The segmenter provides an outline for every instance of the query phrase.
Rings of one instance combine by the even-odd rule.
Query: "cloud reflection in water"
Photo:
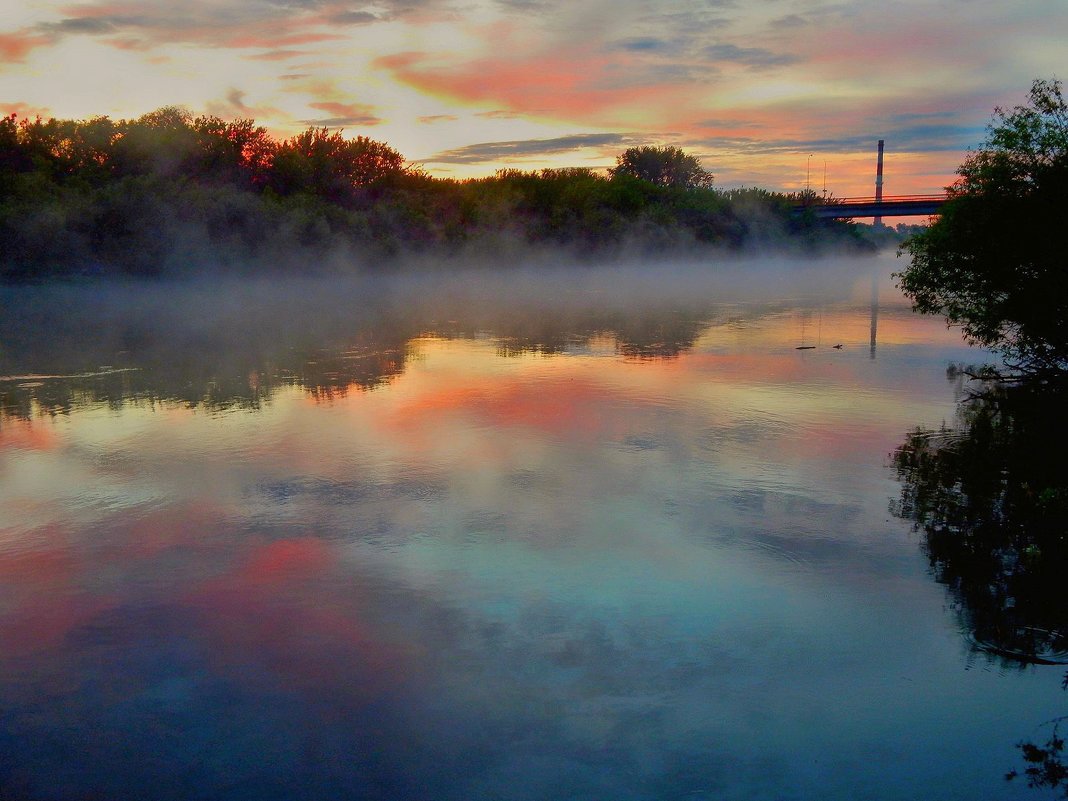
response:
[[[16,797],[301,798],[653,798],[852,797],[859,782],[886,799],[943,785],[947,763],[963,766],[950,787],[975,796],[988,786],[977,762],[1012,738],[1037,704],[1025,677],[1007,687],[991,673],[962,680],[958,642],[914,545],[885,509],[894,488],[884,460],[904,429],[943,417],[954,401],[941,378],[945,360],[963,352],[936,321],[918,321],[891,305],[879,312],[887,335],[876,361],[869,359],[866,298],[807,306],[793,298],[720,300],[691,277],[656,291],[590,274],[578,279],[519,279],[522,292],[440,285],[432,298],[414,296],[404,282],[363,285],[364,305],[314,289],[284,303],[265,287],[180,327],[159,298],[130,289],[112,305],[25,308],[17,331],[4,330],[3,371],[72,372],[103,364],[140,367],[122,376],[4,392],[0,430],[0,577],[0,780]],[[1005,705],[1003,730],[977,734],[996,686]],[[78,343],[79,314],[109,316],[102,336]],[[813,353],[793,349],[815,326],[827,340]]]

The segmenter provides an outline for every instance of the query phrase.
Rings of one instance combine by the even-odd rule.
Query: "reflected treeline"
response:
[[[80,406],[105,404],[116,410],[128,402],[171,403],[220,411],[230,408],[254,410],[269,402],[273,393],[283,386],[302,386],[316,399],[325,400],[344,396],[351,390],[368,389],[385,382],[402,372],[407,356],[403,345],[363,353],[352,349],[340,353],[320,352],[292,354],[290,367],[269,359],[244,371],[237,367],[231,372],[213,370],[211,364],[191,365],[178,362],[158,363],[149,368],[114,369],[107,365],[96,373],[18,375],[6,373],[0,380],[0,414],[24,418],[38,414],[62,414]],[[130,354],[132,360],[144,354]]]
[[[316,315],[324,300],[313,292],[298,304],[282,290],[255,288],[230,296],[192,287],[157,287],[149,290],[133,286],[96,290],[83,287],[37,288],[5,291],[0,319],[0,410],[6,416],[27,417],[36,413],[58,414],[86,404],[105,404],[117,408],[128,402],[165,402],[216,409],[261,407],[281,386],[300,385],[319,397],[335,396],[356,388],[371,388],[402,372],[407,354],[407,340],[401,333],[376,324],[374,311],[346,325]]]
[[[465,294],[414,297],[384,279],[347,285],[307,284],[294,288],[267,286],[214,291],[187,286],[144,288],[31,287],[5,290],[0,318],[0,414],[26,419],[36,414],[60,414],[82,405],[166,402],[222,410],[229,408],[258,409],[282,386],[300,386],[316,399],[327,400],[380,385],[401,374],[415,351],[414,341],[424,337],[493,339],[500,355],[553,354],[589,346],[594,339],[609,338],[621,354],[635,358],[672,358],[688,350],[719,312],[708,301],[655,300],[631,308],[631,297],[611,299],[577,293],[551,301],[525,293],[506,302],[481,303]]]
[[[674,358],[692,348],[703,330],[714,323],[714,310],[695,307],[690,309],[666,309],[648,310],[643,314],[591,312],[582,318],[572,316],[568,319],[543,317],[535,321],[512,321],[497,330],[497,354],[507,357],[536,353],[548,355],[562,353],[570,349],[585,347],[597,336],[614,338],[616,350],[623,356],[639,359]]]
[[[955,424],[936,431],[915,430],[892,456],[903,489],[895,513],[913,521],[924,537],[924,545],[935,578],[950,590],[961,622],[977,649],[1006,665],[1068,662],[1068,594],[1064,590],[1068,566],[1068,463],[1065,459],[1068,431],[1064,416],[1065,392],[1042,388],[990,386],[961,404]]]

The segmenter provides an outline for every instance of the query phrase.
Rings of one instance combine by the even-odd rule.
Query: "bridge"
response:
[[[869,217],[920,216],[937,214],[948,198],[944,193],[933,195],[916,195],[844,198],[823,201],[817,200],[795,205],[793,210],[797,213],[808,212],[821,219],[865,218]]]
[[[874,218],[874,227],[881,227],[883,217],[926,216],[937,214],[948,199],[946,194],[883,196],[883,172],[884,140],[880,139],[877,146],[877,164],[874,197],[829,198],[820,199],[808,188],[806,179],[806,193],[801,195],[802,201],[793,206],[794,215],[810,214],[819,219],[829,219]]]

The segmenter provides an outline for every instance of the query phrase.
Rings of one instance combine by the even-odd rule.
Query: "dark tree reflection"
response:
[[[1065,591],[1068,562],[1068,426],[1064,415],[1066,393],[1063,389],[991,386],[960,404],[956,424],[934,431],[916,430],[895,450],[892,460],[903,489],[894,513],[911,520],[923,535],[923,545],[936,580],[948,587],[962,625],[977,650],[1006,667],[1068,663],[1068,595]],[[1057,719],[1045,744],[1026,742],[1018,744],[1027,767],[1023,770],[1030,786],[1059,788],[1068,798],[1068,777]]]
[[[895,513],[912,520],[924,536],[924,546],[936,580],[946,585],[955,599],[961,619],[980,650],[1016,662],[1065,661],[1068,657],[1068,593],[1064,592],[1065,569],[1068,564],[1068,463],[1065,459],[1068,434],[1064,416],[1065,393],[1019,387],[992,387],[961,404],[955,426],[911,433],[892,457],[903,490]]]

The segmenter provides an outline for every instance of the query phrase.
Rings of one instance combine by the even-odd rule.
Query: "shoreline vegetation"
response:
[[[1026,104],[994,111],[987,138],[957,169],[958,180],[947,188],[948,199],[935,223],[903,244],[902,254],[910,256],[906,267],[896,275],[900,287],[918,312],[945,316],[949,324],[959,326],[968,342],[994,350],[1004,359],[1007,369],[996,376],[1007,380],[1065,384],[1068,379],[1068,283],[1064,276],[1068,239],[1068,109],[1059,80],[1034,80]]]
[[[195,117],[179,107],[165,107],[134,120],[112,120],[104,115],[83,120],[0,117],[0,281],[29,282],[79,276],[172,276],[219,273],[314,272],[388,268],[403,263],[513,264],[551,260],[604,261],[628,257],[700,257],[712,252],[775,251],[801,255],[872,252],[898,242],[905,230],[865,231],[871,227],[795,213],[792,207],[817,195],[778,193],[756,188],[717,190],[697,159],[675,148],[630,148],[605,175],[591,169],[500,170],[492,177],[464,180],[434,178],[385,143],[316,127],[279,141],[250,119],[228,121],[212,116]]]

